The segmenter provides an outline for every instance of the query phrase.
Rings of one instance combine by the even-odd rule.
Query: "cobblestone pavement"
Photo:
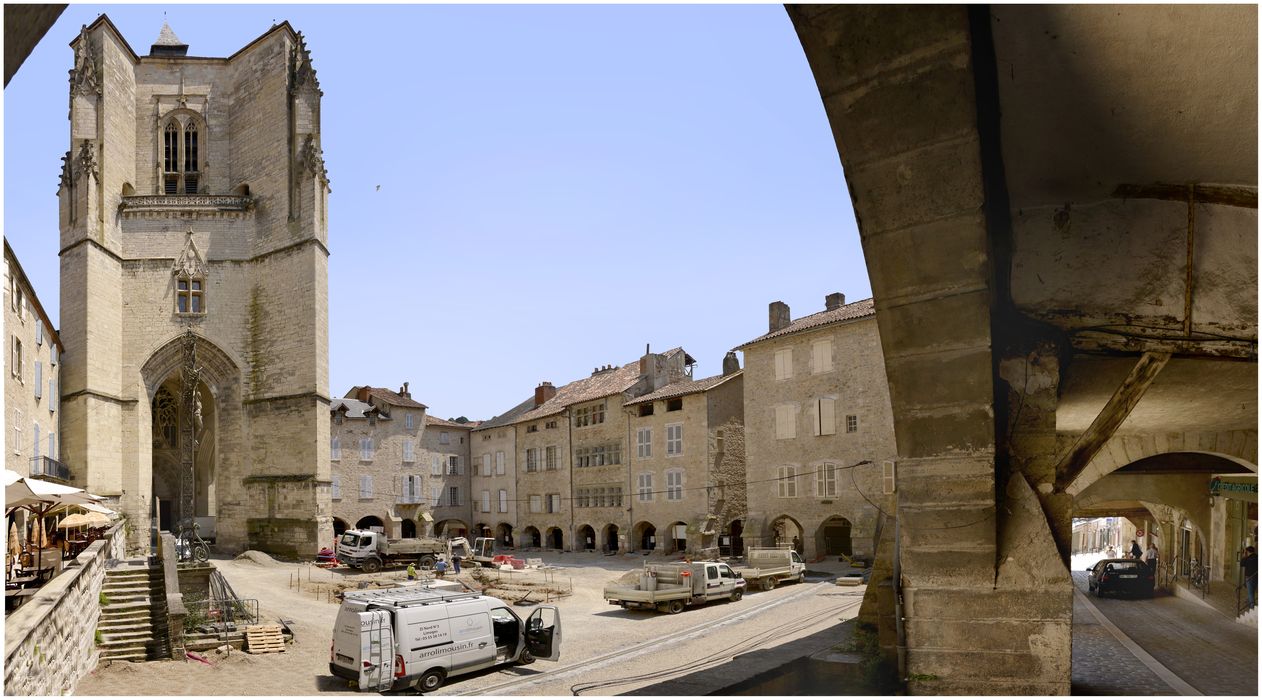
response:
[[[1091,598],[1091,602],[1114,624],[1155,659],[1188,684],[1207,695],[1257,696],[1257,631],[1233,621],[1210,608],[1166,594],[1149,599]],[[1073,685],[1075,694],[1146,694],[1161,681],[1115,640],[1112,645],[1099,643],[1100,637],[1113,637],[1097,623],[1080,601],[1075,600]],[[1090,655],[1094,644],[1102,657],[1117,659],[1115,664],[1082,658],[1083,667],[1080,675],[1080,639],[1084,658]],[[1074,582],[1084,594],[1088,591],[1086,572],[1073,572]],[[1117,689],[1118,683],[1137,682],[1135,689]],[[1173,690],[1167,688],[1158,694],[1172,694]],[[1132,670],[1140,677],[1131,679]],[[1143,673],[1152,677],[1144,681]]]
[[[1076,695],[1170,695],[1175,692],[1167,684],[1141,663],[1134,656],[1111,632],[1101,625],[1083,602],[1075,596],[1072,638],[1072,663],[1071,694]]]

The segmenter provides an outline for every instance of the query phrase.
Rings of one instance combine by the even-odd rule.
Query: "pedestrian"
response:
[[[1113,559],[1117,558],[1116,548],[1110,544],[1106,551],[1106,558]]]
[[[444,578],[448,565],[444,558],[441,555],[434,565],[434,569],[435,573],[438,578]]]
[[[1134,559],[1138,559],[1142,556],[1143,552],[1137,541],[1133,539],[1130,546],[1129,554],[1129,558]]]
[[[461,571],[460,557],[453,556],[452,560],[453,566],[453,570],[456,575],[459,575]]]
[[[1150,542],[1148,548],[1143,557],[1151,570],[1156,571],[1159,556],[1157,548],[1155,544]]]
[[[800,538],[795,535],[792,541],[792,546],[793,550],[799,554],[802,554],[802,543]]]
[[[416,580],[417,576],[416,568],[414,563],[409,563],[406,570],[407,576],[407,581]]]
[[[1240,565],[1243,569],[1248,599],[1248,608],[1252,608],[1256,606],[1257,602],[1257,560],[1255,547],[1248,545],[1245,549],[1245,554],[1240,561]]]

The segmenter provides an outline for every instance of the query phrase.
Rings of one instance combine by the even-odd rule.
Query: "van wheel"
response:
[[[445,681],[445,672],[441,669],[430,669],[417,680],[416,688],[423,693],[436,691]]]
[[[537,660],[528,649],[524,649],[518,659],[518,663],[521,665],[527,665],[532,664]]]
[[[769,577],[762,579],[762,589],[765,591],[769,591],[775,588],[777,583],[775,577]]]
[[[735,602],[741,600],[743,595],[743,589],[736,588],[730,595],[730,601]]]
[[[676,600],[666,603],[666,612],[670,614],[677,614],[683,611],[685,606],[682,600]]]
[[[423,555],[419,560],[419,566],[423,568],[428,568],[432,567],[435,562],[435,558],[431,555]]]

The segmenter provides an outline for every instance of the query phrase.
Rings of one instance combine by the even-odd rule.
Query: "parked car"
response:
[[[1155,572],[1144,561],[1135,559],[1103,559],[1089,569],[1088,589],[1101,598],[1108,593],[1124,593],[1149,597],[1153,595],[1155,584]]]

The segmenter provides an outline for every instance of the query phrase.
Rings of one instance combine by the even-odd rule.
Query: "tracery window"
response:
[[[196,121],[188,117],[182,118],[172,117],[166,122],[163,132],[163,194],[197,194],[200,179],[199,152],[199,129]]]
[[[153,401],[152,411],[153,417],[153,434],[155,438],[161,438],[164,447],[173,448],[177,446],[178,434],[177,406],[174,396],[163,386],[158,391]]]

